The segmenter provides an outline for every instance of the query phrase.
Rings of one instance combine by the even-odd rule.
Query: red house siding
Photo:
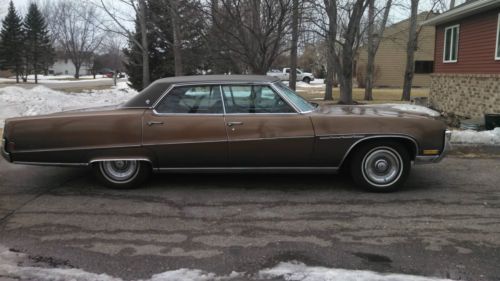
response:
[[[500,60],[495,60],[495,49],[498,20],[500,9],[490,11],[472,16],[458,21],[436,26],[435,55],[435,64],[434,73],[464,73],[487,74],[500,74]],[[455,63],[443,63],[444,39],[444,28],[459,24],[458,61]]]

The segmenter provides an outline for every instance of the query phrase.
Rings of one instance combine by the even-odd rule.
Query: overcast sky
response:
[[[394,0],[394,6],[392,10],[391,9],[390,23],[394,23],[405,19],[409,17],[409,10],[410,0]],[[42,3],[45,1],[51,1],[49,0],[13,0],[14,4],[19,12],[23,15],[25,14],[28,8],[29,3],[34,2],[38,3]],[[432,8],[432,3],[436,0],[422,0],[419,9],[421,11],[426,11]],[[7,10],[9,0],[0,0],[0,17],[3,19]],[[466,1],[464,0],[456,0],[456,6]],[[449,6],[450,0],[444,0],[447,8]],[[435,9],[440,9],[443,7],[438,7]],[[84,0],[78,0],[81,1],[86,1]],[[86,0],[91,1],[93,0]]]

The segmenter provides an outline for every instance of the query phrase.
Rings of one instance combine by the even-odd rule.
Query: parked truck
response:
[[[287,81],[290,79],[290,68],[283,68],[282,70],[276,69],[272,69],[266,73],[269,76],[278,77],[280,80]],[[306,83],[309,83],[315,79],[313,74],[311,73],[301,71],[303,70],[297,69],[297,81],[302,81]]]

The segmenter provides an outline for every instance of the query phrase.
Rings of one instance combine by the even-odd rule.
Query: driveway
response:
[[[273,267],[280,262],[295,261],[308,265],[332,268],[358,269],[466,280],[500,280],[500,159],[472,159],[449,157],[439,164],[414,167],[405,189],[391,194],[366,193],[354,187],[349,179],[333,175],[169,175],[157,175],[142,189],[126,191],[109,190],[98,185],[87,169],[52,168],[11,165],[2,160],[0,166],[0,243],[15,251],[27,253],[34,264],[56,267],[75,267],[92,273],[103,273],[125,279],[151,278],[153,274],[181,268],[199,269],[225,276],[233,271],[251,274],[265,268]]]

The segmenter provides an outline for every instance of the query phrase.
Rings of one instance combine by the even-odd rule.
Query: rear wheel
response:
[[[116,189],[129,189],[138,187],[149,178],[151,171],[151,167],[146,162],[133,160],[117,160],[113,161],[101,161],[94,165],[94,168],[97,178],[108,187]]]
[[[311,81],[312,80],[308,77],[304,77],[303,79],[303,83],[304,82],[309,84]]]
[[[356,184],[371,191],[380,192],[388,192],[395,191],[403,185],[409,174],[411,166],[409,151],[402,145],[396,142],[376,142],[364,145],[355,152],[351,160],[351,174]]]

